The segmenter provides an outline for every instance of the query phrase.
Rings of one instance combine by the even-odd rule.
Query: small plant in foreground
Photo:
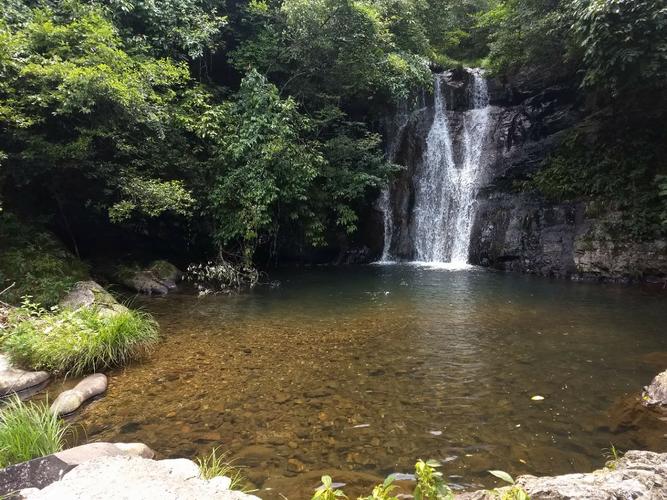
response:
[[[152,349],[158,340],[158,326],[151,316],[145,313],[131,310],[111,311],[95,307],[72,310],[66,309],[49,313],[26,300],[4,334],[0,345],[15,363],[33,369],[43,369],[53,373],[69,375],[81,375],[110,367],[123,365],[133,359],[140,357]]]
[[[623,454],[623,453],[618,450],[611,442],[610,447],[604,455],[607,460],[604,467],[610,470],[615,470],[619,461]]]
[[[365,497],[361,497],[357,500],[398,500],[396,496],[391,494],[397,487],[393,483],[395,479],[393,475],[389,475],[383,483],[374,487],[370,496]]]
[[[343,491],[339,489],[333,489],[333,481],[331,477],[327,475],[321,477],[322,485],[316,489],[314,494],[311,500],[335,500],[339,498],[347,498]]]
[[[222,476],[228,477],[231,480],[230,489],[237,490],[242,490],[245,480],[238,467],[234,467],[227,459],[228,454],[224,452],[219,454],[218,448],[213,448],[209,455],[197,458],[196,461],[200,471],[200,476],[204,479],[211,479],[215,477]]]
[[[425,462],[420,459],[415,466],[415,472],[417,480],[417,485],[414,491],[415,500],[449,500],[454,498],[451,490],[444,481],[442,472],[435,470],[442,465],[434,460],[429,460]]]
[[[15,395],[0,411],[0,467],[5,467],[63,450],[64,437],[70,427],[49,410],[48,405],[35,403],[24,403]]]
[[[493,491],[495,497],[501,500],[530,500],[530,497],[524,489],[515,482],[511,475],[503,471],[497,470],[491,470],[490,473],[494,476],[511,485],[512,486],[508,490],[502,491],[495,489]]]
[[[431,460],[426,461],[420,460],[415,464],[415,473],[417,484],[413,493],[415,500],[453,500],[454,498],[452,491],[445,482],[442,473],[436,470],[440,465],[437,461]],[[322,476],[322,485],[316,489],[314,494],[311,500],[335,500],[339,498],[348,498],[342,490],[333,488],[333,482],[331,476]],[[363,497],[359,497],[358,500],[397,500],[397,496],[391,494],[396,487],[393,483],[395,479],[394,475],[389,475],[382,484],[375,486],[370,496]]]

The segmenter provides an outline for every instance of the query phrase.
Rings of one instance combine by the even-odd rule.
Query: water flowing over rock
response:
[[[483,155],[489,123],[489,96],[486,81],[480,70],[466,70],[467,85],[457,88],[457,94],[465,94],[464,98],[452,92],[453,72],[435,75],[433,107],[427,109],[431,123],[423,144],[419,147],[421,154],[416,163],[403,155],[402,162],[408,161],[408,173],[411,177],[408,198],[402,188],[405,183],[398,182],[391,191],[384,192],[380,204],[383,211],[385,242],[382,260],[391,260],[392,256],[399,258],[430,262],[450,262],[464,265],[468,259],[468,250],[475,205],[475,198],[480,172],[483,166]],[[399,146],[393,146],[390,158],[397,155]],[[398,132],[402,135],[409,121]],[[396,144],[405,139],[399,136]],[[396,225],[400,231],[393,230]],[[416,113],[423,114],[423,109]]]
[[[622,282],[635,281],[667,283],[667,239],[633,242],[610,229],[623,214],[603,213],[582,201],[555,202],[520,188],[544,163],[570,133],[581,132],[588,137],[595,138],[600,128],[593,118],[586,117],[576,89],[568,81],[545,88],[520,74],[507,82],[485,77],[477,70],[450,70],[435,76],[434,95],[416,99],[411,107],[397,112],[390,127],[385,127],[389,159],[405,167],[381,195],[377,205],[377,228],[369,230],[365,242],[371,250],[370,256],[383,261],[432,261],[464,263],[549,276]],[[373,243],[384,236],[384,248]]]

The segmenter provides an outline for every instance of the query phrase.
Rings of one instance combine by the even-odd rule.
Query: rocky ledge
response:
[[[645,499],[667,499],[667,453],[657,453],[646,451],[629,451],[621,458],[608,464],[605,468],[589,473],[570,474],[550,477],[536,477],[528,475],[517,478],[517,484],[527,492],[532,500],[573,500],[577,499],[598,500]],[[508,492],[511,487],[499,488],[496,492],[482,491],[460,495],[456,498],[463,500],[492,500]]]
[[[200,478],[198,466],[192,461],[185,459],[154,460],[135,456],[116,455],[95,458],[80,465],[64,475],[61,480],[54,482],[42,489],[25,489],[20,492],[20,497],[27,500],[58,499],[124,498],[137,500],[162,498],[175,499],[259,500],[257,497],[229,489],[232,480],[225,477],[218,477],[208,480]]]

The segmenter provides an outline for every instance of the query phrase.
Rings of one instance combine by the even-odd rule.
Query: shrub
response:
[[[95,307],[72,310],[66,309],[50,314],[26,301],[2,341],[2,346],[14,362],[32,369],[43,369],[53,373],[69,375],[80,375],[124,364],[145,354],[153,348],[158,339],[158,330],[156,322],[146,313],[131,310],[111,311]]]
[[[4,467],[54,453],[62,450],[65,435],[68,431],[69,427],[43,404],[29,403],[24,403],[15,395],[6,406],[0,410],[0,467]]]

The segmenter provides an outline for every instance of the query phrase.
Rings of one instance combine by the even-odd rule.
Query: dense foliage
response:
[[[385,159],[378,123],[397,102],[430,85],[431,71],[462,64],[483,64],[502,80],[528,74],[539,86],[565,81],[579,89],[592,113],[606,107],[643,118],[642,128],[663,127],[667,12],[659,0],[238,0],[172,0],[161,2],[138,0],[9,0],[0,4],[0,203],[8,210],[43,221],[56,230],[72,250],[92,244],[90,234],[134,235],[171,240],[175,246],[210,254],[235,253],[247,263],[261,251],[263,255],[354,238],[360,218],[398,167]],[[599,158],[591,155],[543,174],[553,185],[568,184],[557,172],[578,180],[567,197],[598,197],[597,191],[611,191],[615,177],[628,174],[631,156],[609,169],[603,156],[640,121],[629,117],[614,134],[605,132]],[[642,145],[642,179],[647,179],[638,201],[659,198],[664,178],[654,146],[664,138],[656,133]],[[609,183],[598,189],[588,183]]]

